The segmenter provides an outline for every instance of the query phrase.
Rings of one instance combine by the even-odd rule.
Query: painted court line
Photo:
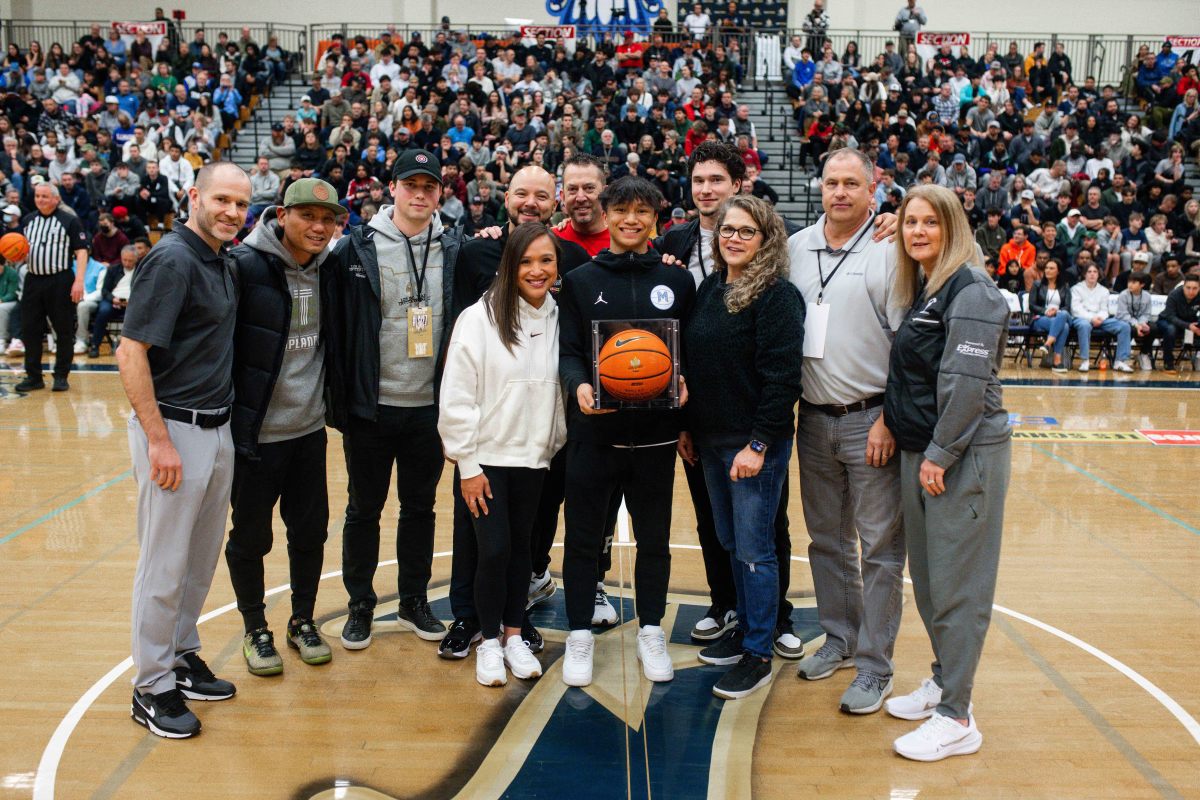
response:
[[[35,777],[32,800],[53,800],[57,770],[69,738],[92,704],[133,665],[130,657],[114,667],[79,698],[60,722],[43,752]],[[1128,678],[1145,691],[1170,713],[1200,746],[1200,723],[1169,695],[1144,676],[1111,655],[1060,629],[1017,611],[995,604],[993,610],[1027,623],[1068,643],[1095,657]],[[198,625],[236,609],[236,602],[232,602],[199,617]],[[268,597],[289,590],[290,585],[281,585],[268,590],[264,596]],[[671,549],[701,550],[700,545],[670,544]],[[341,570],[321,574],[321,580],[341,576]],[[397,565],[394,559],[378,563],[380,567]],[[433,553],[434,558],[450,556],[451,551]],[[792,556],[790,560],[809,563],[806,557]],[[614,543],[615,547],[634,547],[635,543]],[[562,543],[555,543],[553,547],[562,547]],[[905,578],[905,582],[911,584],[911,579]]]
[[[1105,488],[1138,505],[1166,520],[1173,523],[1195,535],[1200,535],[1200,530],[1192,525],[1151,504],[1062,457],[1037,444],[1032,444],[1033,448],[1041,453],[1099,484]]]
[[[132,470],[127,470],[64,504],[52,510],[0,539],[0,545],[13,540],[32,529],[89,499],[115,484],[124,480],[132,475]]]

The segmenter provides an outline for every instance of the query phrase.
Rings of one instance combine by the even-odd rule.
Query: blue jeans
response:
[[[1070,315],[1060,310],[1055,316],[1040,316],[1033,321],[1031,326],[1033,330],[1043,332],[1049,337],[1053,337],[1055,341],[1052,346],[1054,353],[1059,356],[1064,355],[1067,338],[1067,333],[1070,323]]]
[[[1117,351],[1115,357],[1117,361],[1127,361],[1131,355],[1131,329],[1129,324],[1113,317],[1108,317],[1095,329],[1118,337]],[[1089,359],[1090,345],[1090,340],[1093,329],[1092,319],[1083,317],[1076,317],[1071,320],[1071,326],[1075,331],[1078,342],[1080,358],[1085,362]]]
[[[711,502],[717,538],[730,555],[737,598],[738,624],[744,634],[743,650],[755,656],[770,659],[773,653],[773,642],[777,616],[779,568],[776,556],[774,522],[792,450],[791,437],[774,444],[766,450],[763,466],[758,475],[733,482],[729,476],[733,460],[742,447],[702,447],[700,453]]]

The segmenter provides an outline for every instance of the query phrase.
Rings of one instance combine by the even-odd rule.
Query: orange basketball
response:
[[[26,259],[30,250],[30,246],[25,236],[14,231],[0,236],[0,256],[11,263],[20,263]]]
[[[673,361],[670,351],[665,342],[655,334],[641,329],[629,329],[620,332],[609,338],[602,347],[599,354],[599,378],[602,386],[610,395],[621,400],[633,402],[647,401],[658,396],[669,386],[672,377]]]

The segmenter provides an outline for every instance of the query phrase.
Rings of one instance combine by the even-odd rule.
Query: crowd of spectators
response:
[[[1139,273],[1146,293],[1169,295],[1189,272],[1200,272],[1200,203],[1185,179],[1186,162],[1200,152],[1200,107],[1196,66],[1178,57],[1166,41],[1157,55],[1143,45],[1121,86],[1099,85],[1092,75],[1078,75],[1061,42],[1050,50],[1040,41],[1026,54],[1015,41],[1004,47],[992,42],[978,58],[966,47],[941,46],[932,58],[922,59],[907,34],[875,54],[860,53],[853,40],[838,54],[820,26],[810,26],[808,38],[794,35],[784,52],[785,82],[801,144],[798,167],[818,171],[829,151],[845,146],[860,148],[876,164],[878,210],[894,211],[912,186],[931,182],[953,190],[963,202],[988,270],[1019,304],[1044,279],[1046,262],[1054,260],[1065,286],[1085,283],[1089,266],[1095,265],[1104,301],[1125,291],[1131,275]],[[910,1],[896,21],[924,20],[920,8]],[[1116,334],[1107,314],[1094,327]],[[819,1],[808,19],[826,19]],[[1047,354],[1045,366],[1059,366],[1059,358]],[[1077,328],[1081,357],[1088,349]],[[1140,364],[1149,370],[1148,348]]]
[[[254,97],[288,76],[290,57],[273,37],[260,45],[245,27],[235,37],[221,31],[211,43],[202,29],[184,40],[177,25],[158,9],[155,17],[166,23],[168,32],[156,49],[142,32],[127,43],[114,29],[105,32],[98,23],[75,42],[43,44],[35,40],[8,43],[0,70],[0,184],[5,232],[21,230],[22,218],[34,212],[34,191],[42,183],[51,185],[61,207],[76,215],[91,241],[86,298],[77,306],[76,354],[97,349],[91,333],[96,320],[106,316],[106,269],[113,267],[113,281],[118,280],[125,248],[141,241],[142,255],[156,234],[169,229],[175,217],[187,212],[187,194],[197,170],[237,135],[236,127]],[[19,336],[19,314],[8,313],[0,337],[10,356],[24,352]]]

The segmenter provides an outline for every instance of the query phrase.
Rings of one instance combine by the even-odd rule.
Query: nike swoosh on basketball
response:
[[[623,346],[632,342],[640,340],[646,338],[640,335],[625,339],[618,338],[615,342],[614,346],[617,348],[623,347]]]

